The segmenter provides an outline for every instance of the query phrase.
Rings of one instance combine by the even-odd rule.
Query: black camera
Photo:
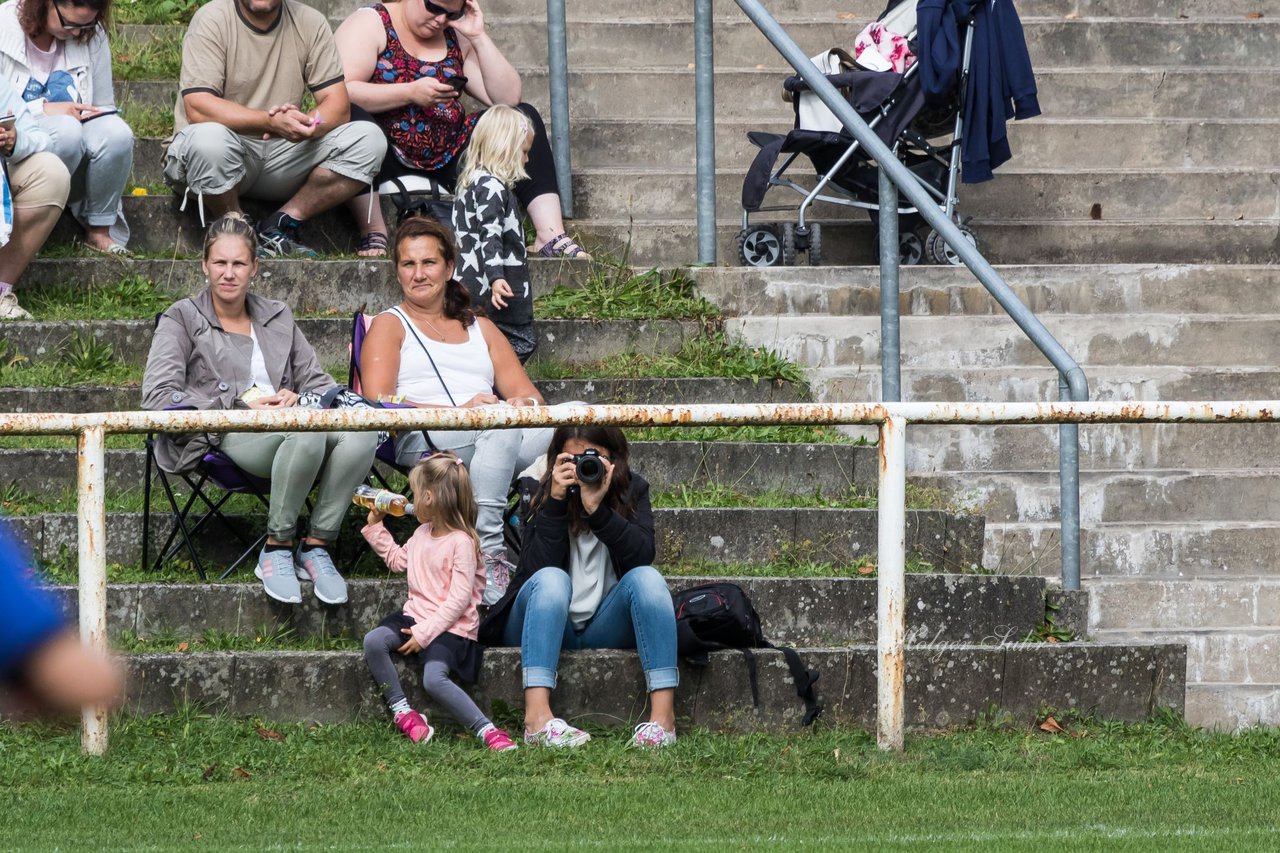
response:
[[[576,476],[580,484],[592,485],[603,481],[606,471],[602,458],[597,450],[589,448],[582,453],[573,455]]]

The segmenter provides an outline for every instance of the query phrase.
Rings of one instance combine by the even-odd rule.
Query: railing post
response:
[[[84,646],[107,653],[106,583],[104,468],[105,431],[101,426],[86,427],[78,437],[78,602],[80,637]],[[86,754],[103,755],[108,745],[107,711],[104,706],[89,706],[82,709],[82,749]]]
[[[551,116],[551,141],[557,177],[557,185],[563,216],[573,218],[570,129],[568,94],[567,46],[565,0],[547,0],[548,81]]]
[[[905,605],[905,453],[907,421],[889,415],[879,426],[879,458],[877,572],[878,607],[877,620],[877,742],[880,749],[900,751],[904,748]]]
[[[1079,446],[1078,423],[1061,423],[1059,429],[1061,572],[1063,590],[1079,590],[1081,585],[1080,520]],[[1072,395],[1066,376],[1059,373],[1059,401],[1072,401]]]
[[[715,264],[717,256],[716,212],[715,120],[713,28],[713,0],[695,0],[694,10],[695,83],[696,167],[696,184],[698,247],[698,261],[703,264]]]
[[[881,313],[881,328],[882,402],[901,402],[899,288],[899,276],[900,268],[898,198],[897,188],[884,169],[879,169],[879,254]]]

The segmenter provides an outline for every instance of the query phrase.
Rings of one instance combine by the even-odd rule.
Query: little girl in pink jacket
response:
[[[389,615],[364,637],[364,656],[375,681],[379,684],[399,730],[416,743],[427,743],[435,732],[423,715],[409,706],[390,654],[395,651],[410,657],[423,667],[423,686],[429,697],[480,738],[488,749],[502,752],[517,749],[509,734],[493,725],[470,697],[450,676],[471,684],[478,679],[483,648],[477,643],[478,607],[486,583],[475,526],[477,510],[467,469],[454,454],[437,453],[419,462],[410,473],[409,480],[414,502],[414,515],[421,524],[405,545],[400,547],[382,523],[385,513],[371,508],[362,535],[393,572],[407,572],[409,597],[401,611]]]

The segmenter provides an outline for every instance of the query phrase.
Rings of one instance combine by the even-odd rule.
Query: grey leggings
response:
[[[292,540],[297,534],[297,521],[307,497],[314,485],[319,487],[311,518],[309,534],[316,539],[331,541],[337,538],[342,520],[349,507],[354,490],[369,473],[377,443],[377,432],[301,433],[228,433],[221,436],[220,448],[237,466],[258,477],[271,478],[267,533],[275,539]]]
[[[465,691],[449,678],[448,665],[441,661],[429,661],[424,665],[423,684],[425,692],[457,721],[476,734],[491,722]],[[385,700],[389,707],[406,698],[390,654],[404,644],[406,638],[385,626],[378,626],[365,635],[363,643],[366,662],[375,681],[382,689]]]

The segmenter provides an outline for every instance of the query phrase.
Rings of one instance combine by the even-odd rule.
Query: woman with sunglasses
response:
[[[128,125],[116,114],[110,52],[106,32],[111,0],[9,0],[0,5],[0,85],[13,85],[50,140],[47,150],[59,157],[73,178],[68,208],[86,230],[85,245],[96,252],[127,257],[128,226],[124,219],[120,200],[132,168],[134,137]]]
[[[581,246],[565,233],[554,164],[543,120],[533,107],[521,102],[520,76],[487,34],[484,16],[476,0],[395,0],[358,9],[336,31],[354,118],[369,118],[379,124],[388,136],[389,148],[376,184],[407,175],[424,175],[452,190],[455,184],[460,153],[467,145],[479,113],[467,115],[460,98],[463,91],[485,106],[500,104],[516,107],[528,116],[535,133],[527,168],[529,178],[514,185],[514,192],[535,226],[534,250],[545,256],[585,256]],[[361,255],[380,256],[387,250],[386,226],[379,207],[365,194],[348,203],[363,231],[359,249]]]

